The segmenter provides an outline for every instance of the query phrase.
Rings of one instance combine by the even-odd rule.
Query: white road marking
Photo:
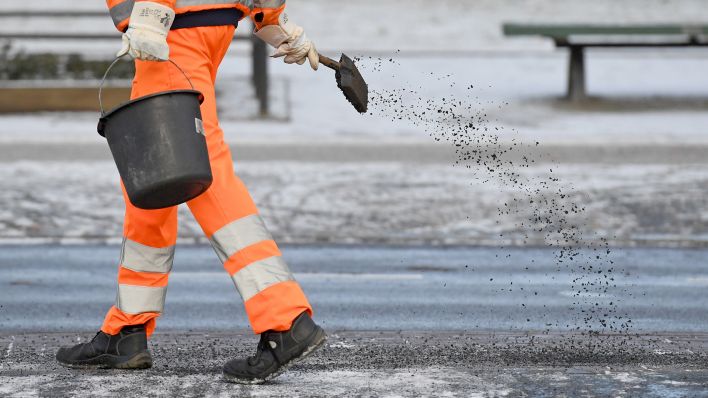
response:
[[[343,280],[420,280],[424,279],[423,274],[407,274],[399,273],[395,274],[371,273],[296,273],[295,275],[296,279],[307,280],[330,280],[334,279]]]
[[[390,280],[424,280],[423,274],[403,273],[294,273],[295,279],[302,280],[318,281],[321,280]],[[187,279],[191,280],[198,279],[205,280],[228,278],[227,274],[223,271],[215,272],[187,272],[173,271],[169,278]]]
[[[564,291],[560,291],[558,294],[565,297],[579,297],[588,298],[605,299],[609,299],[615,296],[605,293],[587,292]]]
[[[706,286],[708,286],[708,276],[693,276],[695,277],[690,277],[686,279],[687,283],[691,285]]]

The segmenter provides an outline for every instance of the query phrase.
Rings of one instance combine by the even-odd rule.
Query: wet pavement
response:
[[[525,331],[570,330],[588,327],[582,322],[581,311],[612,302],[620,314],[626,314],[635,332],[708,332],[708,249],[619,249],[612,251],[609,258],[614,262],[614,284],[607,292],[593,296],[574,285],[573,280],[587,275],[570,266],[558,266],[552,248],[453,248],[338,246],[285,246],[282,253],[307,292],[322,325],[333,330],[510,330]],[[0,246],[0,331],[58,332],[90,331],[99,327],[106,310],[114,300],[119,246]],[[159,321],[160,330],[224,331],[246,328],[247,322],[237,292],[209,245],[178,245],[164,314]]]
[[[266,387],[238,387],[220,382],[220,367],[228,358],[251,354],[258,339],[249,333],[239,297],[208,246],[178,246],[166,307],[151,345],[156,367],[140,373],[65,370],[52,362],[57,346],[90,338],[113,300],[118,246],[27,246],[0,247],[0,395],[69,395],[304,396],[587,396],[708,397],[708,249],[617,249],[610,255],[619,271],[615,286],[601,297],[577,297],[571,285],[578,272],[557,266],[551,249],[532,249],[333,246],[285,246],[283,252],[314,305],[317,319],[331,334],[327,347]],[[631,319],[632,329],[620,334],[586,334],[572,329],[582,324],[581,312],[607,300],[618,302],[617,309]]]

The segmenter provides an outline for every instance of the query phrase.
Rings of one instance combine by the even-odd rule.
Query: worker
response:
[[[256,28],[255,35],[275,48],[274,57],[282,57],[287,64],[309,64],[314,71],[319,67],[317,51],[302,29],[284,14],[285,0],[107,0],[111,16],[117,28],[124,32],[119,56],[128,54],[135,59],[136,72],[131,94],[132,99],[164,91],[188,88],[190,84],[175,65],[164,61],[171,60],[184,70],[194,86],[204,97],[201,110],[214,182],[206,192],[187,203],[243,299],[251,328],[261,337],[254,356],[227,362],[223,370],[225,380],[249,384],[262,383],[276,376],[292,363],[306,357],[325,342],[326,336],[322,328],[313,322],[311,305],[290,271],[242,181],[235,175],[231,154],[218,121],[214,86],[218,68],[228,49],[239,21],[247,15],[253,19]],[[126,209],[121,256],[119,261],[117,299],[107,314],[100,330],[90,342],[60,349],[56,356],[59,363],[69,367],[135,369],[149,368],[153,365],[147,342],[163,309],[177,236],[177,206],[155,210],[140,209],[131,204],[123,188]]]

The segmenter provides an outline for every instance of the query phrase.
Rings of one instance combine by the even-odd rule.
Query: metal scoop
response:
[[[338,86],[344,94],[346,98],[354,107],[360,113],[366,113],[368,106],[368,86],[352,60],[344,54],[342,54],[339,62],[333,60],[319,53],[319,62],[324,65],[336,71],[336,79]]]

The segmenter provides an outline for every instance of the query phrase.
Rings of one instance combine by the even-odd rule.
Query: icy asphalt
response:
[[[0,370],[0,395],[14,397],[36,396],[109,397],[155,396],[178,397],[351,397],[602,397],[699,398],[708,396],[705,351],[708,344],[705,336],[650,336],[635,340],[668,341],[672,343],[649,343],[656,347],[679,344],[683,349],[626,350],[620,354],[597,356],[581,344],[558,347],[556,337],[506,334],[472,334],[408,332],[348,332],[331,334],[328,345],[267,385],[242,387],[221,381],[221,368],[228,358],[252,354],[256,339],[243,333],[217,334],[157,334],[150,345],[155,362],[153,369],[139,372],[66,370],[57,365],[52,357],[57,346],[79,342],[77,335],[56,334],[0,335],[0,344],[4,349]],[[688,354],[686,349],[702,347],[704,355]],[[562,362],[569,357],[571,362]]]
[[[317,320],[330,332],[330,341],[324,349],[268,387],[242,387],[225,384],[219,380],[220,365],[228,358],[251,353],[257,339],[249,333],[239,297],[207,245],[178,247],[165,310],[151,345],[156,361],[155,369],[140,373],[105,371],[84,372],[65,370],[52,363],[57,346],[90,338],[113,300],[118,246],[2,246],[0,260],[0,395],[91,395],[284,396],[556,396],[593,396],[708,397],[708,274],[705,269],[708,253],[705,249],[617,249],[611,255],[622,274],[617,276],[617,286],[602,296],[582,303],[615,301],[633,324],[630,334],[589,336],[570,330],[580,323],[578,300],[570,284],[575,272],[557,268],[550,249],[366,247],[362,246],[285,246],[284,255],[315,306]]]

